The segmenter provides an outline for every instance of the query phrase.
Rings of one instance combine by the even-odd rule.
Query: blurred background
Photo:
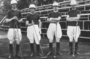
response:
[[[17,0],[18,2],[18,6],[17,4],[18,9],[22,12],[22,17],[24,20],[21,24],[21,26],[22,32],[26,33],[26,27],[25,23],[26,19],[25,19],[28,13],[29,12],[30,12],[28,7],[30,7],[28,6],[32,3],[36,5],[37,6],[37,10],[36,10],[39,14],[41,16],[42,26],[42,37],[46,37],[47,27],[48,29],[49,23],[48,24],[47,19],[49,12],[51,12],[53,10],[52,7],[52,3],[55,1],[59,2],[60,6],[59,7],[59,13],[60,11],[62,15],[60,23],[62,28],[63,33],[63,37],[67,37],[66,31],[67,27],[66,17],[65,16],[70,9],[70,0]],[[78,1],[78,5],[76,6],[77,10],[81,11],[81,17],[79,22],[80,24],[81,32],[82,30],[80,38],[86,39],[90,39],[90,0],[76,0]],[[5,20],[7,13],[11,8],[10,3],[11,0],[0,0],[0,24],[1,22],[0,26],[0,30],[3,30],[7,31],[9,27],[9,25],[5,23],[2,22]]]

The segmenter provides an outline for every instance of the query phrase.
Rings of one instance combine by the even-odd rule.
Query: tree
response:
[[[27,0],[19,0],[18,3],[18,9],[22,9],[30,7],[29,6],[29,1]]]
[[[3,10],[6,14],[7,12],[8,11],[11,9],[11,5],[10,4],[11,0],[4,0],[3,6]]]

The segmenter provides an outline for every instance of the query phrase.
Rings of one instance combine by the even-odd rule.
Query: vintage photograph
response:
[[[0,59],[90,59],[90,0],[0,0]]]

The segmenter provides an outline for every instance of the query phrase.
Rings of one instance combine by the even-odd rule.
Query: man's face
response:
[[[35,8],[31,8],[30,11],[31,13],[35,12]]]
[[[54,11],[58,11],[58,6],[55,6],[53,7]]]
[[[73,5],[71,6],[72,10],[75,10],[76,9],[75,5]]]
[[[12,4],[12,8],[15,9],[17,8],[17,4]]]

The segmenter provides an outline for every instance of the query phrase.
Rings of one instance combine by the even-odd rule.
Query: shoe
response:
[[[11,54],[7,57],[10,59],[14,58],[13,57],[13,55]]]
[[[59,52],[57,52],[56,55],[63,55]]]
[[[37,56],[44,56],[40,53],[37,53]]]
[[[69,48],[70,52],[67,54],[72,55],[73,55],[73,48],[72,47],[73,43],[71,42],[69,42]]]
[[[33,57],[34,55],[34,53],[31,53],[30,56]]]
[[[53,55],[52,52],[48,52],[47,56],[52,56]]]
[[[76,55],[80,55],[80,53],[76,52],[75,53]]]
[[[71,51],[67,54],[72,55],[73,55],[73,53]]]
[[[20,57],[20,58],[22,57],[18,54],[16,54],[15,57]]]

